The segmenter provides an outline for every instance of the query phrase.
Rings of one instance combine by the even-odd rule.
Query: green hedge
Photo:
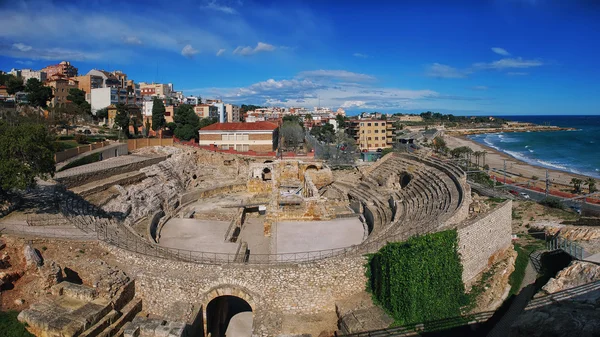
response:
[[[5,312],[0,311],[0,336],[7,337],[34,337],[34,335],[30,333],[26,330],[25,325],[18,321],[17,318],[19,312],[15,311],[11,311]]]
[[[462,267],[457,249],[457,233],[455,229],[441,232],[411,238],[405,242],[399,243],[389,243],[378,252],[370,257],[367,273],[368,280],[368,290],[372,293],[374,301],[387,311],[395,320],[395,325],[424,322],[446,318],[461,316],[461,308],[469,304],[469,297],[465,293],[465,289],[462,279]]]

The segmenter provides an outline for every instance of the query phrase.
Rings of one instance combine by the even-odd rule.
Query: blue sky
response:
[[[207,98],[220,97],[229,102],[266,105],[343,107],[352,114],[362,111],[415,112],[430,110],[464,115],[567,114],[600,114],[600,5],[593,1],[566,0],[390,1],[261,1],[239,0],[175,1],[131,1],[126,4],[109,1],[28,1],[0,0],[0,69],[7,71],[14,67],[39,69],[62,60],[70,60],[83,74],[92,69],[121,70],[137,81],[173,82],[177,90]]]

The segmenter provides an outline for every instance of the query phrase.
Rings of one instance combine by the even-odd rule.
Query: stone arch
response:
[[[319,170],[319,169],[316,165],[310,164],[312,165],[308,165],[305,170],[305,171],[312,170]]]
[[[266,167],[262,170],[261,177],[263,181],[270,181],[272,178],[272,173],[270,168]]]
[[[273,163],[273,160],[265,160],[264,162],[265,164],[269,163]]]
[[[399,176],[399,181],[401,188],[405,188],[410,182],[412,180],[412,176],[409,174],[405,172]]]
[[[204,296],[202,302],[202,317],[204,336],[208,335],[209,323],[208,325],[209,314],[208,310],[211,303],[216,299],[228,296],[240,299],[247,303],[250,308],[253,315],[256,311],[257,297],[243,287],[232,285],[221,285],[211,288]]]

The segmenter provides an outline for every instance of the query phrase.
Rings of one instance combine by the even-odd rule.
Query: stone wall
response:
[[[512,218],[512,201],[508,200],[496,208],[485,214],[479,216],[462,224],[458,228],[459,250],[463,267],[463,281],[468,287],[478,274],[493,264],[498,256],[500,256],[511,244],[512,230],[511,226]]]
[[[136,278],[136,295],[142,299],[144,306],[144,311],[162,316],[168,316],[174,306],[191,303],[197,308],[208,304],[208,295],[213,289],[226,285],[230,288],[242,290],[251,297],[257,312],[262,311],[303,314],[308,314],[335,310],[335,302],[364,291],[366,283],[365,268],[366,259],[360,256],[332,258],[311,263],[261,266],[257,265],[228,265],[222,266],[204,265],[158,259],[153,259],[116,248],[105,244],[128,274]],[[258,331],[260,324],[255,323],[254,331]],[[191,317],[182,317],[187,320]]]

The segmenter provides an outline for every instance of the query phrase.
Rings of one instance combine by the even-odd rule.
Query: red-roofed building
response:
[[[233,150],[241,152],[253,151],[258,152],[269,152],[277,150],[278,140],[278,125],[274,123],[268,122],[240,123],[216,123],[203,128],[199,130],[199,146],[214,146],[222,150]]]

